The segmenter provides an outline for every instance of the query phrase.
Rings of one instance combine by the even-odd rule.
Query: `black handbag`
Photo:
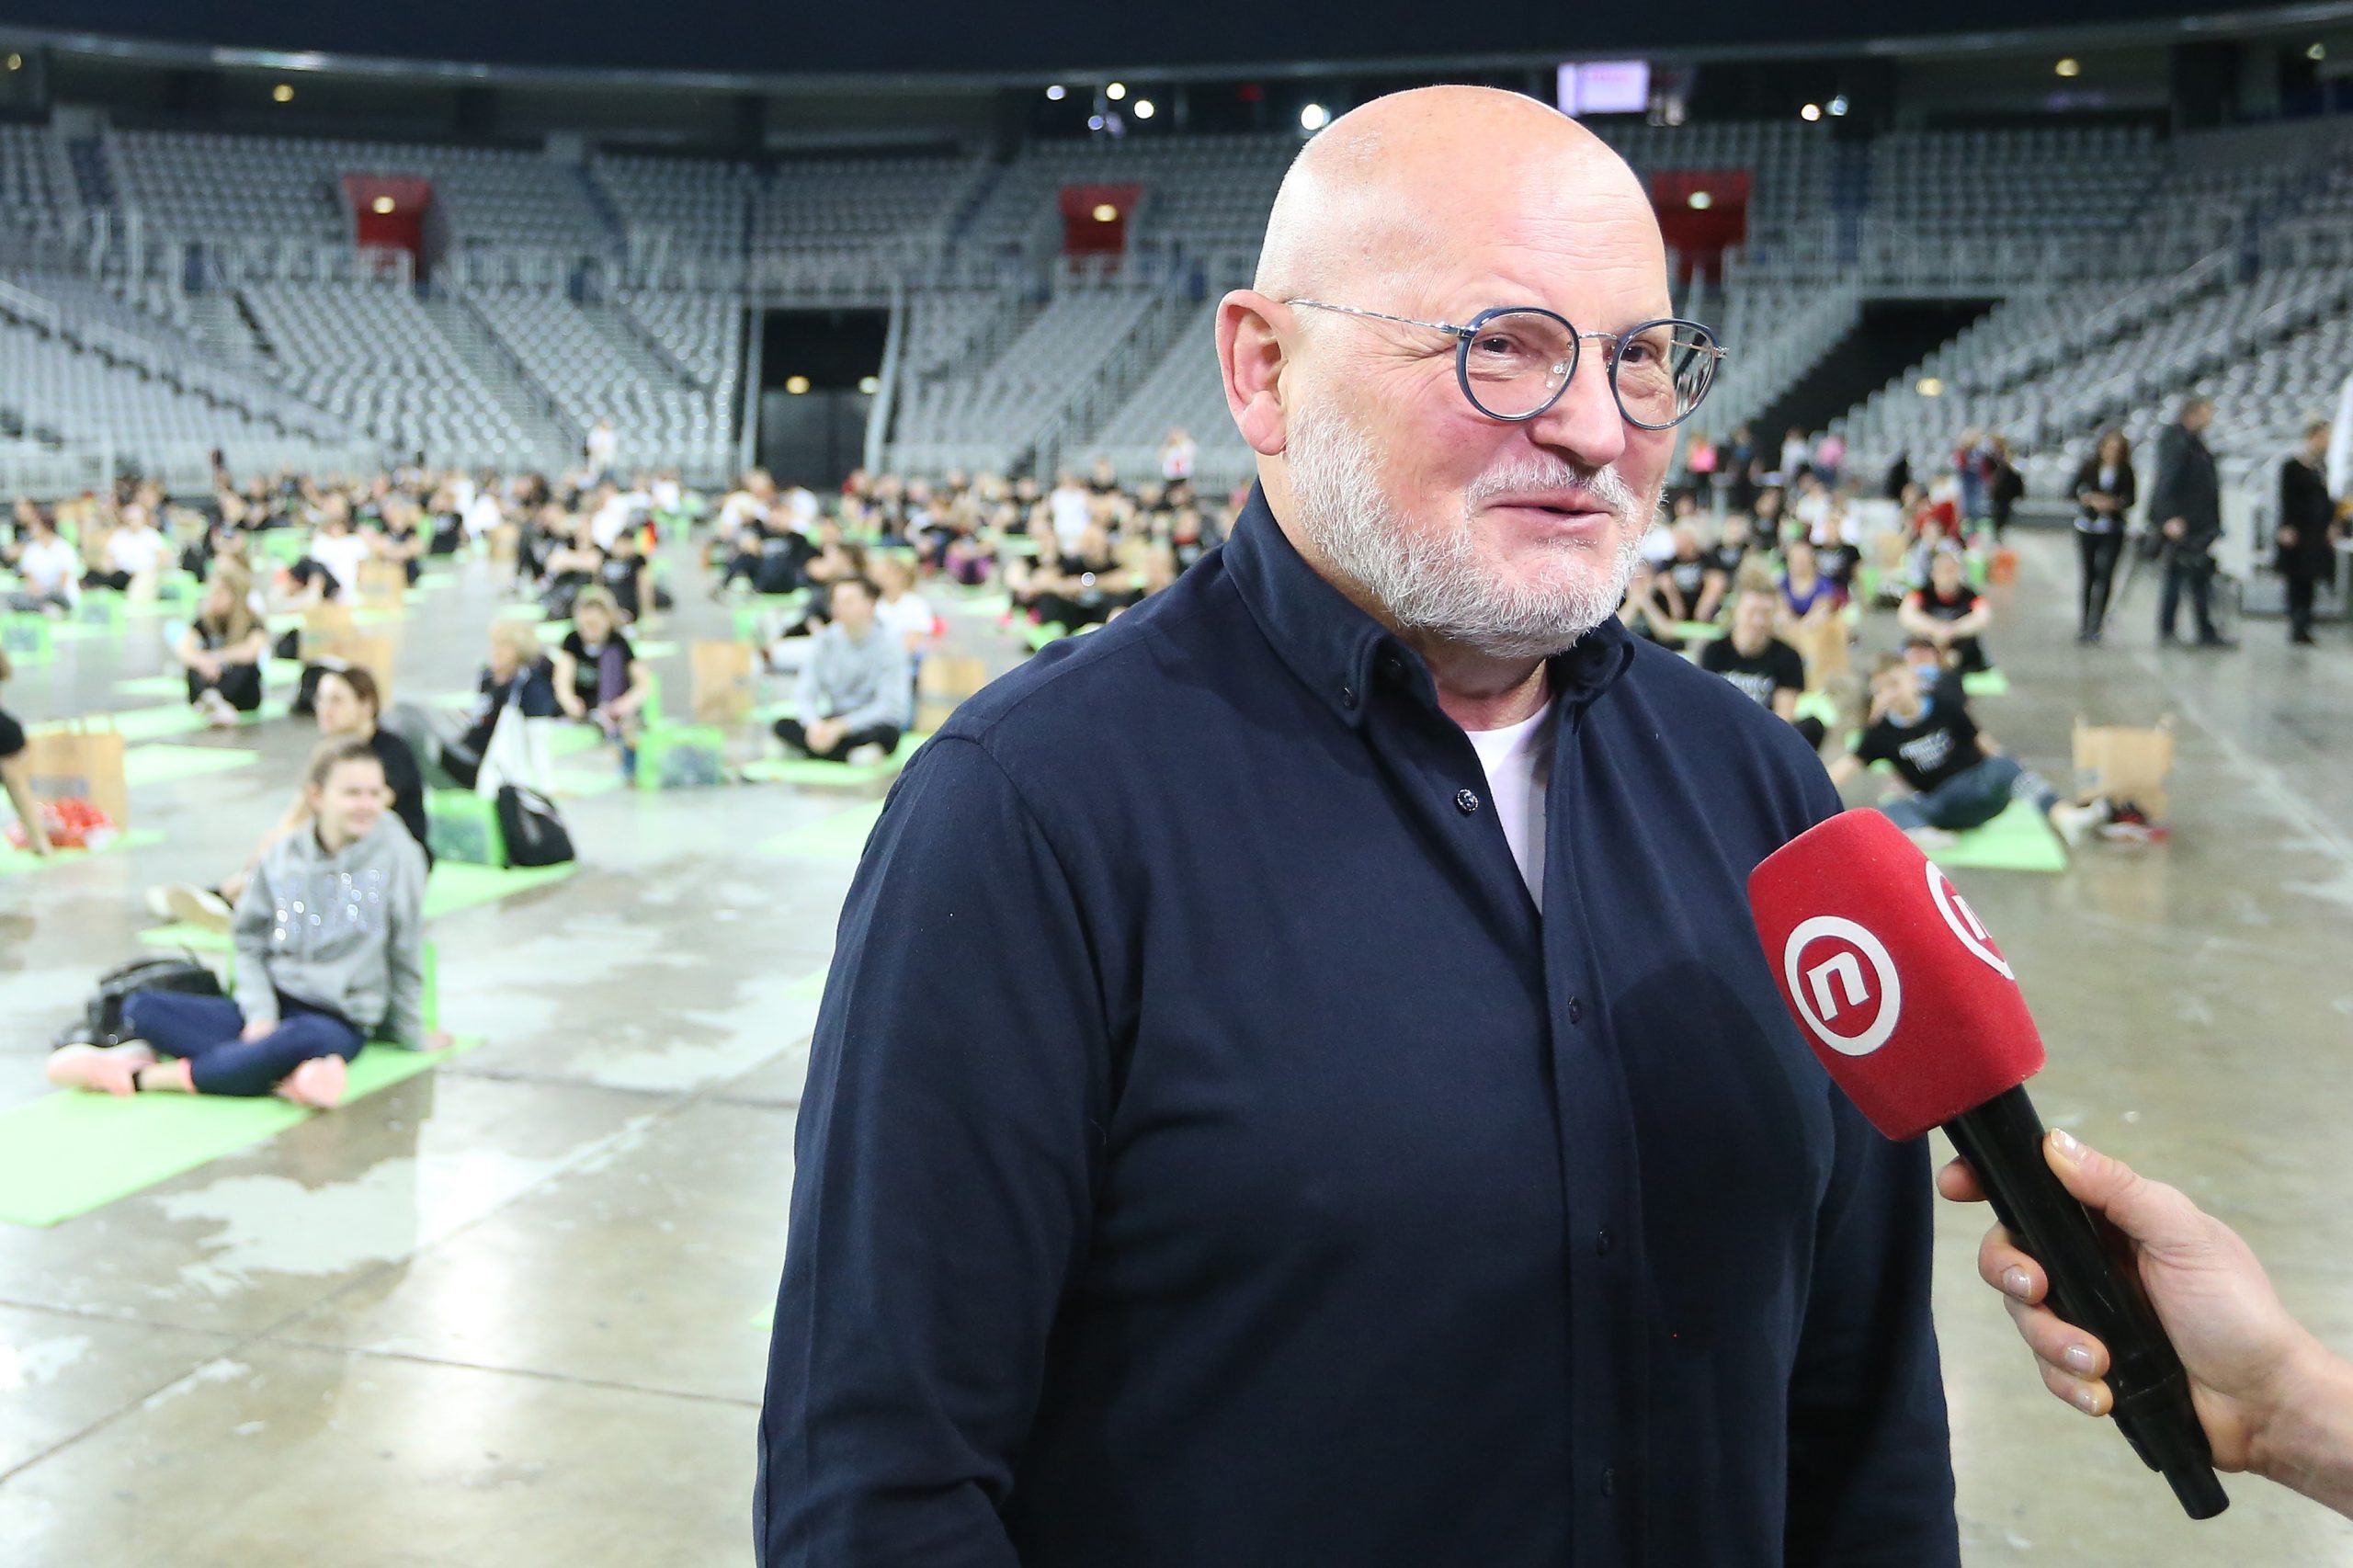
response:
[[[554,803],[537,792],[516,785],[501,784],[496,796],[496,811],[509,866],[534,867],[566,863],[575,859],[574,848]]]
[[[131,994],[143,991],[164,991],[184,994],[218,997],[224,994],[216,973],[185,949],[179,956],[163,955],[132,960],[101,975],[97,992],[87,1003],[82,1018],[60,1033],[52,1043],[52,1050],[78,1042],[111,1047],[126,1040],[122,1017],[124,1004]]]

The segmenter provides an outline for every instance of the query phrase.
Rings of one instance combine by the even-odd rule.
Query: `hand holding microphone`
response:
[[[2105,1349],[2105,1378],[2115,1422],[2145,1462],[2164,1474],[2191,1518],[2210,1518],[2227,1507],[2207,1437],[2192,1407],[2189,1379],[2111,1231],[2102,1231],[2043,1159],[2043,1129],[2022,1084],[2044,1063],[2042,1045],[2008,964],[1956,888],[1888,818],[1860,810],[1822,823],[1766,859],[1749,878],[1750,903],[1769,964],[1809,1045],[1862,1114],[1890,1139],[1909,1140],[1940,1125],[1956,1144],[2009,1234],[2039,1263],[2058,1315],[2095,1335]]]

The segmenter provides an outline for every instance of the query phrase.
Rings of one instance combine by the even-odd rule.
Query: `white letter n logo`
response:
[[[1836,1017],[1841,1009],[1839,1002],[1833,997],[1831,982],[1835,976],[1839,981],[1846,1006],[1860,1006],[1869,997],[1859,963],[1853,951],[1840,951],[1808,971],[1808,979],[1813,988],[1818,1016],[1826,1021]]]

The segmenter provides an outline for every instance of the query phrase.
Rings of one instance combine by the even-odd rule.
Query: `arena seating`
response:
[[[54,130],[0,125],[0,220],[78,244],[87,273],[31,289],[64,331],[15,319],[17,355],[62,384],[111,389],[146,374],[153,388],[74,403],[75,439],[125,410],[109,439],[181,443],[222,407],[241,437],[420,447],[446,461],[565,460],[589,419],[613,415],[649,463],[727,466],[743,403],[747,303],[903,302],[892,460],[917,467],[1112,460],[1124,474],[1150,472],[1170,424],[1192,430],[1204,479],[1247,472],[1205,349],[1216,294],[1251,276],[1263,220],[1298,136],[1146,134],[1031,143],[1008,161],[910,152],[746,160],[603,153],[585,161],[514,149],[114,130],[70,148]],[[1844,336],[1870,293],[1998,297],[2002,305],[1839,421],[1859,467],[1942,447],[1963,426],[1994,427],[2059,464],[2106,419],[2140,430],[2188,383],[2247,403],[2217,435],[2241,461],[2275,448],[2339,370],[2353,241],[2353,176],[2330,131],[2284,125],[2172,138],[2104,125],[2017,131],[1910,131],[1841,142],[1827,125],[1779,119],[1672,126],[1594,122],[1639,173],[1739,168],[1751,176],[1747,241],[1687,301],[1734,349],[1704,421],[1719,434],[1764,412]],[[340,176],[361,171],[430,178],[456,263],[423,295],[353,270]],[[1068,184],[1135,184],[1125,266],[1063,264],[1058,192]]]

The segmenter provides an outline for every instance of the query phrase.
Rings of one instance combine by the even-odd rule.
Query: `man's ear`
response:
[[[1223,296],[1217,317],[1217,346],[1222,377],[1230,411],[1242,436],[1253,449],[1263,456],[1279,456],[1287,443],[1286,417],[1281,400],[1281,380],[1288,362],[1273,322],[1290,317],[1288,308],[1253,290],[1239,290]]]

